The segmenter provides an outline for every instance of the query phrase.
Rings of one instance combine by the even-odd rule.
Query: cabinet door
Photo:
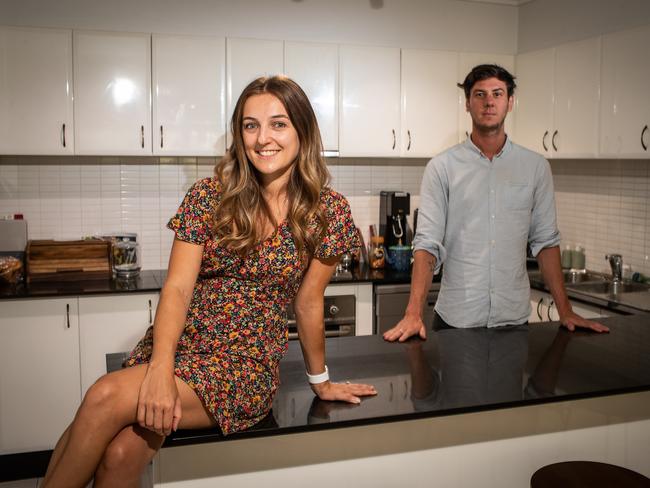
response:
[[[548,307],[548,299],[549,295],[546,293],[531,289],[530,298],[531,309],[531,313],[529,317],[529,323],[535,323],[544,321],[548,320],[546,314]]]
[[[458,69],[458,54],[451,52],[424,50],[403,49],[401,53],[401,157],[431,157],[458,142],[458,90],[456,76]]]
[[[650,154],[650,96],[648,96],[648,85],[650,78],[650,25],[641,28],[604,35],[602,41],[601,94],[600,115],[601,119],[600,140],[600,156],[610,158],[647,158]]]
[[[225,38],[202,38],[155,35],[152,39],[153,124],[153,153],[157,155],[215,156],[225,154]]]
[[[150,61],[151,55],[150,36],[143,34],[124,34],[74,31],[74,68],[75,90],[74,110],[75,122],[75,154],[96,155],[151,155],[151,111],[150,102],[151,72]]]
[[[134,347],[139,339],[143,337],[148,326],[153,324],[154,316],[158,301],[159,294],[136,294],[132,295],[119,295],[96,297],[79,297],[81,380],[82,396],[98,378],[106,373],[106,355],[110,353],[130,352]]]
[[[600,38],[594,38],[559,46],[555,50],[554,129],[551,139],[551,144],[556,157],[572,157],[595,158],[598,150],[600,71]]]
[[[80,402],[79,332],[77,308],[77,298],[71,299],[56,299],[3,301],[0,305],[0,454],[52,449],[60,436],[72,420]]]
[[[519,144],[548,157],[552,154],[551,140],[553,133],[553,93],[555,61],[554,49],[547,49],[518,55],[516,63],[517,88],[515,94],[517,116],[515,140]]]
[[[20,28],[1,26],[0,31],[0,155],[23,154],[49,155],[72,154],[74,149],[72,90],[72,34],[70,30]]]
[[[514,75],[515,58],[511,55],[490,54],[482,53],[460,53],[459,60],[458,83],[462,83],[472,68],[480,64],[498,64]],[[458,134],[460,143],[471,133],[472,127],[471,115],[467,114],[464,91],[458,87],[458,108],[459,114],[458,118],[459,124]],[[505,131],[510,137],[514,132],[515,109],[513,107],[513,112],[509,113],[506,118],[505,125]]]
[[[234,108],[243,90],[247,85],[258,77],[275,75],[283,73],[284,69],[283,41],[276,41],[249,39],[227,39],[227,91],[226,95],[227,103],[227,147],[231,142],[231,119]]]
[[[322,44],[298,42],[285,42],[284,60],[285,74],[298,83],[308,96],[317,117],[323,143],[324,150],[337,152],[339,148],[338,133],[338,46],[333,44]]]
[[[341,94],[340,117],[340,155],[344,157],[364,156],[369,157],[384,157],[399,156],[400,152],[399,136],[400,130],[400,50],[395,48],[340,46],[340,78]]]

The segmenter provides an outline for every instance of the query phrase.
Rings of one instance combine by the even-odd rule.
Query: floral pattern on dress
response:
[[[193,388],[208,410],[215,418],[224,434],[246,429],[261,421],[270,411],[274,394],[278,386],[278,363],[288,347],[287,306],[294,299],[305,271],[306,260],[300,259],[288,223],[283,221],[272,236],[259,243],[245,258],[215,242],[211,230],[212,210],[220,201],[220,188],[215,178],[205,178],[195,183],[187,193],[177,213],[169,220],[168,227],[174,231],[178,239],[204,246],[201,266],[188,311],[183,332],[178,342],[175,359],[175,374]],[[318,258],[337,256],[360,245],[347,200],[337,192],[327,188],[321,192],[321,203],[328,220],[328,227],[314,254]],[[149,362],[153,346],[153,327],[150,327],[131,353],[125,364],[130,366]]]

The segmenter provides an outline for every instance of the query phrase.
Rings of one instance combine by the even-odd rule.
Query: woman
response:
[[[170,257],[169,268],[154,323],[130,355],[123,370],[102,376],[88,391],[75,418],[55,447],[43,486],[83,486],[94,476],[96,486],[138,486],[139,475],[173,429],[219,427],[225,435],[254,425],[268,414],[278,382],[278,363],[287,346],[286,306],[293,299],[309,384],[320,399],[360,403],[360,396],[377,394],[372,386],[329,382],[324,357],[323,294],[341,254],[359,245],[346,199],[326,186],[330,177],[321,155],[322,145],[315,116],[307,97],[297,84],[285,77],[259,78],[243,90],[232,116],[233,143],[227,154],[217,165],[214,177],[200,180],[189,190],[177,214],[167,224],[176,234]]]

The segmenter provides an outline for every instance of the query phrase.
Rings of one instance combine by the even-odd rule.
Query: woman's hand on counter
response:
[[[426,339],[426,328],[421,317],[413,315],[405,315],[403,319],[394,327],[390,329],[383,334],[383,339],[390,342],[398,341],[403,342],[413,336],[418,335],[422,339]]]
[[[584,318],[572,311],[568,311],[568,312],[559,318],[563,326],[567,328],[568,330],[573,331],[577,328],[581,328],[590,329],[596,332],[609,332],[609,328],[604,325],[594,321],[589,320]]]
[[[137,411],[137,420],[139,425],[160,435],[166,436],[177,430],[182,414],[180,399],[173,372],[169,372],[166,368],[158,368],[150,363],[140,389]]]
[[[335,383],[326,381],[318,384],[312,384],[311,387],[314,392],[321,400],[334,401],[342,401],[355,404],[361,403],[361,396],[372,396],[378,393],[373,385],[350,383]]]

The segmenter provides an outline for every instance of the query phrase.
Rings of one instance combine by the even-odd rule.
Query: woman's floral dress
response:
[[[218,182],[213,178],[205,178],[195,183],[187,193],[177,213],[167,224],[180,240],[204,245],[202,262],[185,323],[185,328],[178,343],[175,360],[175,374],[191,386],[218,423],[223,433],[227,434],[250,427],[264,418],[270,410],[274,394],[278,386],[277,366],[287,347],[288,334],[286,312],[287,305],[294,299],[305,270],[306,260],[300,260],[287,221],[280,224],[273,235],[262,242],[244,258],[219,245],[211,238],[210,223],[213,206],[220,201]],[[314,256],[324,258],[339,255],[360,245],[346,198],[331,189],[321,191],[321,204],[326,211],[329,226]],[[151,326],[127,359],[127,367],[148,362],[152,353],[153,331]]]

